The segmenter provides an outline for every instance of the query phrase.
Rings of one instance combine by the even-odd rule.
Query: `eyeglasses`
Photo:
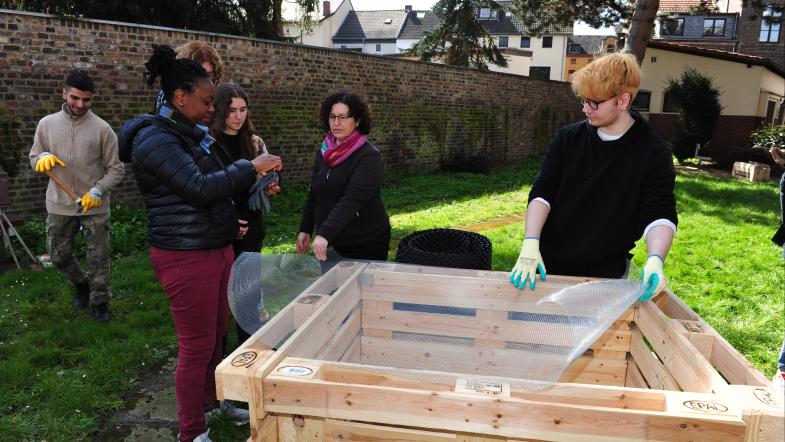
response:
[[[330,122],[334,123],[338,121],[342,122],[342,123],[347,121],[348,119],[353,118],[353,116],[348,114],[340,115],[336,115],[330,114],[328,118]]]
[[[604,100],[596,101],[598,100],[591,100],[578,97],[578,99],[582,106],[586,104],[588,104],[591,109],[594,110],[598,110],[600,104],[601,104],[609,100],[614,97],[612,97]]]

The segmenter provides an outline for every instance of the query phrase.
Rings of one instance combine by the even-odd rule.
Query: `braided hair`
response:
[[[206,71],[198,64],[190,59],[177,59],[175,52],[172,48],[166,45],[161,45],[153,44],[153,53],[149,60],[145,64],[146,71],[144,77],[147,84],[152,86],[155,82],[156,78],[160,77],[161,88],[164,93],[164,98],[168,101],[172,99],[174,93],[178,88],[190,93],[194,91],[194,85],[201,80],[205,80],[209,81],[209,77]]]

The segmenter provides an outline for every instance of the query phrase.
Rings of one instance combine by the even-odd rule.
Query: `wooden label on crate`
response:
[[[729,408],[721,403],[713,401],[697,400],[688,400],[683,402],[683,406],[693,411],[710,414],[724,414],[728,412]]]
[[[251,365],[256,359],[259,355],[254,351],[246,351],[234,357],[231,362],[231,365],[235,367],[246,367]]]
[[[754,396],[761,402],[766,405],[775,408],[780,408],[780,403],[777,399],[771,392],[769,389],[761,388],[755,388],[753,391]]]
[[[313,369],[307,367],[301,366],[283,366],[277,369],[277,374],[283,375],[303,377],[309,376],[313,374]]]
[[[301,304],[309,305],[317,303],[321,298],[321,295],[308,295],[298,300],[298,303]]]
[[[687,331],[695,333],[703,333],[703,330],[704,331],[702,326],[699,322],[690,320],[682,320],[681,322]]]
[[[510,385],[508,384],[491,381],[476,380],[468,379],[458,379],[456,382],[455,392],[479,393],[491,396],[510,397]]]

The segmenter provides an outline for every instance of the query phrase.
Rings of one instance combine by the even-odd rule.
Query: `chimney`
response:
[[[326,0],[322,2],[324,3],[323,4],[322,7],[323,17],[326,17],[331,14],[331,6],[330,1]]]
[[[413,11],[412,5],[405,5],[405,12],[409,13]]]

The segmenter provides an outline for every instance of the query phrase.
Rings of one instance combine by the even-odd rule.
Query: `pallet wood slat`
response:
[[[681,389],[670,373],[650,350],[644,341],[640,332],[636,326],[632,330],[632,337],[630,353],[646,382],[650,388],[664,390],[681,391]]]

